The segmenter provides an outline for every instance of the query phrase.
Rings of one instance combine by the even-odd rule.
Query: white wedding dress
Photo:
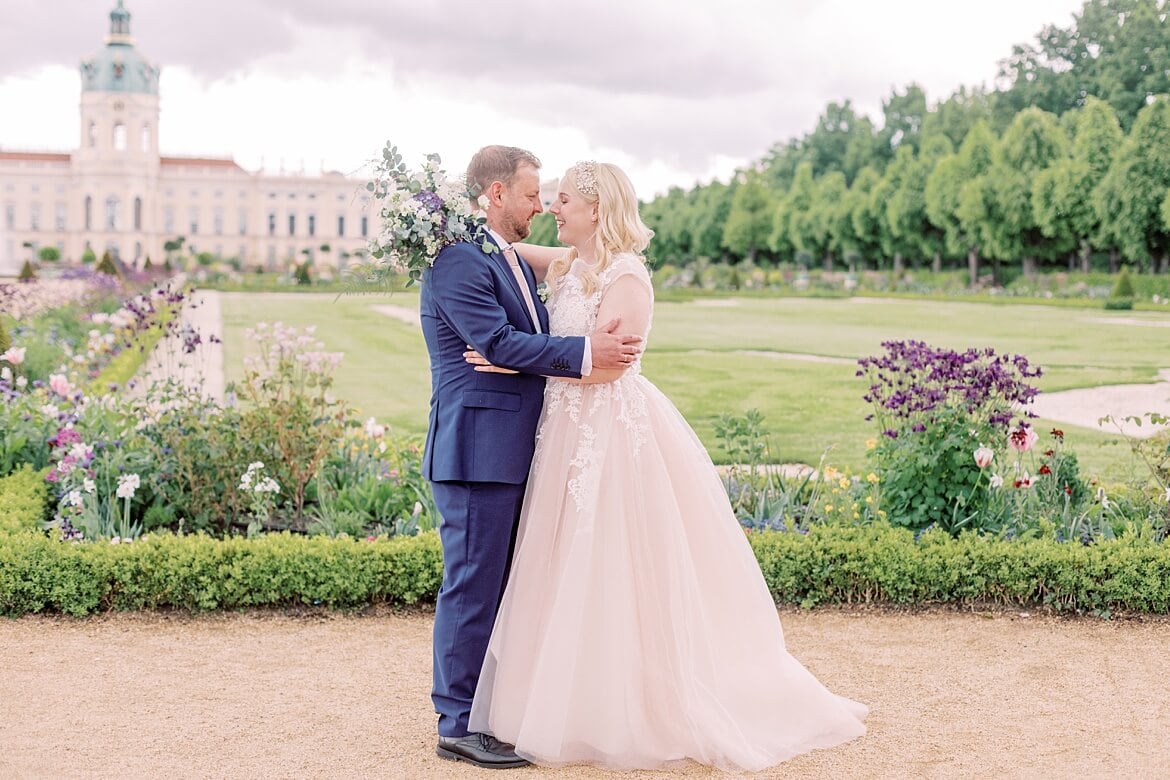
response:
[[[470,727],[516,745],[518,754],[544,766],[583,762],[615,768],[654,768],[689,759],[733,771],[762,769],[812,749],[833,746],[865,733],[866,706],[832,694],[787,652],[775,605],[709,456],[681,414],[634,364],[619,380],[606,384],[577,384],[549,379],[510,577],[488,648],[471,714]],[[560,282],[549,308],[553,335],[586,335],[594,330],[602,296],[619,278],[631,274],[650,290],[649,273],[639,258],[623,254],[601,275],[599,291],[587,296],[580,281],[581,260]]]

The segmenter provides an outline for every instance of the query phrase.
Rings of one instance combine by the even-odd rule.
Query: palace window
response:
[[[164,210],[164,232],[168,234],[173,234],[175,229],[175,211],[173,206],[167,206]]]
[[[213,211],[213,230],[215,235],[223,235],[224,219],[223,209],[218,208]]]
[[[315,215],[311,214],[308,217],[308,235],[311,237],[315,236],[315,226],[316,224]]]
[[[84,226],[87,231],[92,229],[92,197],[87,195],[84,202]]]
[[[134,230],[138,231],[142,230],[142,199],[139,197],[135,197],[133,206],[134,212],[133,218],[134,224]]]
[[[7,230],[15,230],[16,214],[16,208],[15,204],[5,204],[5,226]]]
[[[296,218],[295,214],[290,214],[288,217],[288,233],[291,237],[295,235],[295,226]]]
[[[127,133],[126,126],[120,122],[114,125],[113,132],[113,146],[116,151],[125,151],[127,147]]]
[[[247,234],[247,213],[246,209],[239,209],[238,214],[238,233],[242,236]]]
[[[120,202],[116,196],[109,196],[106,200],[106,220],[105,225],[107,230],[112,231],[116,231],[120,230]]]
[[[368,217],[364,215],[361,218],[361,238],[368,238]]]
[[[144,124],[142,127],[140,137],[140,143],[141,151],[145,152],[149,152],[151,147],[151,129],[149,124]]]
[[[337,233],[338,237],[344,237],[345,233],[345,218],[343,215],[338,217],[338,222]]]
[[[96,147],[97,141],[97,127],[95,121],[91,121],[88,123],[87,136],[87,143],[90,148]]]
[[[269,236],[275,236],[277,227],[277,216],[275,212],[269,212],[268,217],[268,232]]]
[[[67,206],[63,203],[57,203],[55,206],[55,229],[58,231],[62,231],[66,230],[67,212]]]
[[[199,213],[198,208],[192,207],[189,211],[189,231],[190,235],[198,235]]]
[[[33,203],[30,207],[30,230],[35,231],[40,231],[40,217],[41,207],[39,203]]]

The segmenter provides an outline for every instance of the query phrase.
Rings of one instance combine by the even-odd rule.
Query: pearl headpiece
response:
[[[574,177],[577,190],[581,193],[588,196],[597,196],[597,183],[595,173],[595,161],[589,161],[580,161],[575,164],[573,168]]]

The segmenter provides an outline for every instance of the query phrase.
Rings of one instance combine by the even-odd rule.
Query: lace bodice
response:
[[[601,303],[607,289],[620,278],[627,275],[633,275],[645,284],[650,291],[652,307],[653,295],[648,269],[636,255],[624,254],[615,257],[609,266],[598,277],[597,289],[591,294],[586,294],[582,280],[589,266],[579,259],[575,260],[569,272],[558,280],[555,292],[549,303],[551,335],[562,336],[584,336],[590,334],[597,326],[597,318]],[[648,318],[646,331],[642,336],[647,337],[650,327]]]

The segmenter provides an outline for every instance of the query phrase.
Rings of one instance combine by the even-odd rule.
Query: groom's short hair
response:
[[[482,148],[473,156],[467,168],[466,181],[473,194],[477,196],[485,191],[495,180],[509,186],[519,168],[527,164],[539,170],[541,163],[533,153],[516,147],[497,145],[490,145]]]

